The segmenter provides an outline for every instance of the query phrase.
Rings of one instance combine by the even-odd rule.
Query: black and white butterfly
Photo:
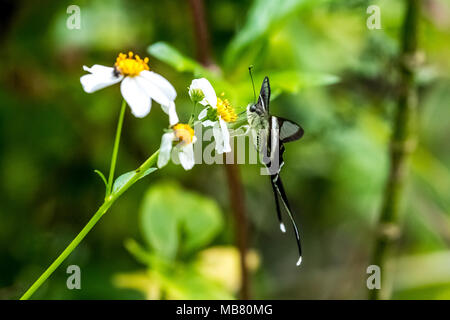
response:
[[[299,233],[285,191],[280,175],[280,171],[284,163],[283,158],[283,154],[285,150],[284,143],[294,141],[299,139],[303,136],[304,132],[301,126],[290,120],[279,117],[273,116],[269,113],[270,89],[269,78],[265,77],[262,84],[258,100],[256,104],[250,104],[247,108],[247,116],[254,145],[263,158],[264,163],[269,172],[272,187],[275,199],[276,209],[281,231],[286,232],[282,218],[279,197],[291,221],[296,237],[299,253],[299,257],[297,265],[300,265],[302,260],[302,252]]]

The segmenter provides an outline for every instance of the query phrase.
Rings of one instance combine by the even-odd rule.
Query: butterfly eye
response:
[[[250,106],[249,110],[252,112],[255,112],[256,111],[256,107],[257,106],[254,105]]]

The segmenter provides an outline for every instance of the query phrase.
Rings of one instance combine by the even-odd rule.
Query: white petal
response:
[[[175,136],[173,132],[169,132],[162,135],[160,150],[159,152],[157,165],[159,169],[160,168],[166,165],[170,159],[172,147],[172,143],[175,137]]]
[[[114,74],[114,68],[98,65],[94,65],[90,68],[83,66],[84,70],[92,73],[84,75],[79,79],[85,92],[92,93],[101,89],[119,82],[123,79],[122,74],[116,77]]]
[[[177,95],[176,91],[170,82],[162,76],[154,72],[146,70],[142,70],[144,71],[141,71],[140,76],[142,76],[160,88],[166,95],[170,100],[175,100],[175,99]]]
[[[230,134],[228,129],[227,124],[223,119],[219,117],[219,121],[220,127],[222,133],[223,145],[223,152],[226,153],[231,151],[230,140]]]
[[[207,108],[205,108],[199,113],[198,118],[198,120],[201,120],[207,116]]]
[[[202,122],[202,125],[206,127],[214,127],[216,125],[217,121],[206,120]]]
[[[168,106],[172,100],[166,94],[159,86],[145,77],[141,75],[135,77],[134,78],[141,88],[143,90],[153,99],[160,104]]]
[[[205,97],[204,98],[200,103],[200,104],[204,105],[208,105],[208,104],[214,108],[218,107],[217,106],[217,97],[213,87],[212,86],[209,81],[205,78],[201,78],[199,79],[195,79],[193,80],[189,89],[191,90],[196,89],[200,89],[203,93]]]
[[[178,123],[180,121],[176,112],[175,104],[172,100],[168,106],[162,105],[161,106],[164,112],[169,115],[169,120],[170,126],[172,126]]]
[[[150,112],[151,106],[151,100],[147,93],[139,86],[137,82],[135,77],[126,77],[121,84],[121,91],[122,95],[130,107],[132,112],[135,116],[140,118],[146,116]]]
[[[215,150],[216,150],[218,154],[222,154],[224,152],[223,149],[223,143],[222,130],[221,130],[219,122],[216,122],[213,128],[213,134],[216,145],[215,146]]]
[[[101,65],[96,64],[91,67],[90,68],[84,65],[83,67],[83,71],[84,70],[91,73],[112,73],[114,68]]]
[[[193,143],[189,143],[189,144],[181,146],[179,150],[178,156],[181,164],[185,170],[190,170],[195,165],[194,152],[193,147]]]

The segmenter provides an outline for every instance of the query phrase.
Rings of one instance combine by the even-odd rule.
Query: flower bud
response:
[[[189,95],[191,99],[194,103],[197,103],[203,100],[205,96],[202,90],[198,88],[191,88],[190,86],[189,91]]]

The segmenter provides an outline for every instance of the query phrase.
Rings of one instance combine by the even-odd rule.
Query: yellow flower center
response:
[[[234,109],[231,105],[227,99],[222,100],[221,98],[217,98],[217,113],[224,121],[229,122],[233,122],[237,120],[237,116]],[[225,95],[222,92],[221,96]]]
[[[117,58],[115,63],[115,67],[118,72],[125,76],[131,76],[131,77],[139,75],[141,71],[145,70],[149,70],[148,62],[148,58],[141,59],[138,55],[134,55],[134,53],[130,51],[127,56],[127,54],[120,53]]]
[[[194,131],[188,124],[184,124],[178,123],[180,124],[176,124],[173,128],[175,135],[178,140],[178,141],[182,142],[186,144],[192,143],[194,135]]]

